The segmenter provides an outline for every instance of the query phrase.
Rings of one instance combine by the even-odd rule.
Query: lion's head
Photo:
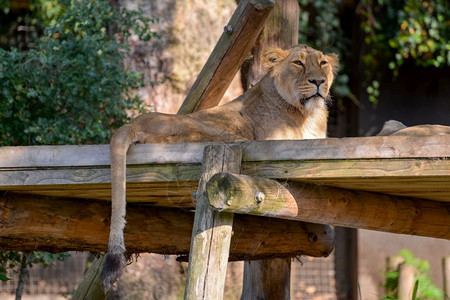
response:
[[[305,113],[311,112],[319,108],[325,108],[327,99],[329,98],[329,90],[339,66],[338,57],[336,54],[325,54],[306,45],[299,45],[287,50],[283,50],[278,48],[269,48],[264,51],[262,57],[262,62],[274,79],[278,93],[290,104]]]

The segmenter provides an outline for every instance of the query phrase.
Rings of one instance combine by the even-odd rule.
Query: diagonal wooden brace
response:
[[[177,114],[186,114],[213,107],[219,104],[222,97],[250,51],[254,45],[256,40],[261,32],[268,17],[275,4],[275,0],[241,0],[229,22],[225,27],[224,31],[207,61],[193,85],[189,93],[180,108]]]

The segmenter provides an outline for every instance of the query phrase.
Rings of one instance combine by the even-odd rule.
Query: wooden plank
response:
[[[387,136],[348,138],[335,138],[308,140],[265,141],[253,141],[243,142],[243,161],[287,161],[310,160],[321,160],[397,158],[450,158],[450,134],[441,136]],[[36,146],[0,147],[0,169],[16,168],[57,167],[109,166],[109,145],[89,145],[77,146],[72,145],[68,146]],[[218,143],[182,143],[180,144],[140,144],[131,146],[127,156],[127,165],[158,164],[201,164],[204,146]]]
[[[110,205],[106,202],[84,200],[81,204],[78,199],[44,197],[29,195],[23,195],[7,192],[0,194],[0,250],[40,251],[59,252],[75,250],[80,251],[91,251],[97,253],[106,251],[107,247],[110,217]],[[234,233],[231,239],[230,260],[248,260],[272,257],[290,257],[300,255],[305,255],[317,257],[326,256],[333,250],[334,232],[330,229],[324,230],[323,225],[308,224],[290,221],[238,215],[234,219]],[[158,208],[129,204],[127,208],[127,225],[125,229],[126,246],[130,253],[153,252],[151,253],[186,255],[189,251],[194,216],[193,212],[176,209]],[[314,242],[308,242],[308,236],[317,235],[318,239]]]
[[[189,266],[186,283],[184,299],[215,299],[219,300],[223,298],[227,266],[232,232],[233,214],[214,211],[209,205],[208,200],[205,194],[206,184],[213,175],[218,172],[230,172],[239,173],[242,156],[242,148],[238,145],[229,146],[227,145],[217,145],[205,147],[203,162],[203,173],[198,187],[197,198],[189,259]]]
[[[241,172],[248,175],[285,180],[290,180],[315,183],[350,189],[363,190],[402,196],[416,197],[439,201],[450,201],[450,160],[440,159],[381,159],[347,160],[274,161],[260,162],[243,162]],[[87,198],[105,199],[105,193],[98,195],[98,187],[110,189],[110,170],[106,167],[87,167],[85,168],[72,168],[0,170],[0,190],[31,192],[38,194]],[[201,165],[171,165],[133,166],[128,168],[127,184],[130,189],[126,191],[132,201],[142,201],[140,196],[132,196],[140,191],[133,190],[137,186],[167,188],[167,190],[189,188],[194,186],[200,177]],[[39,192],[44,188],[48,192]],[[153,194],[149,190],[149,196]]]
[[[232,174],[217,174],[211,178],[207,185],[207,193],[211,200],[209,204],[218,210],[222,211],[275,217],[347,227],[440,238],[450,239],[450,203],[443,203],[418,199],[385,195],[366,192],[360,192],[293,182],[285,183],[284,186],[278,182],[270,179]]]
[[[336,160],[265,162],[243,162],[241,173],[253,176],[316,183],[349,189],[364,190],[402,196],[408,196],[446,202],[450,201],[450,160],[426,159],[385,159],[363,160]],[[91,167],[87,168],[66,168],[15,170],[0,170],[0,190],[8,190],[48,195],[100,199],[105,199],[106,193],[98,194],[98,189],[110,188],[110,169],[104,167],[98,168]],[[141,186],[171,190],[176,189],[189,189],[195,186],[200,176],[201,170],[201,165],[171,165],[161,166],[134,166],[128,169],[127,181],[129,200],[139,202],[143,197],[133,196],[140,191],[133,188]],[[149,197],[153,194],[149,189]]]
[[[241,173],[254,176],[323,184],[341,188],[362,190],[404,196],[417,197],[446,202],[450,201],[450,160],[428,158],[418,159],[370,159],[348,160],[324,160],[288,162],[266,162],[244,163],[242,167]]]
[[[241,0],[229,23],[225,26],[224,31],[190,91],[180,108],[177,114],[187,114],[196,111],[213,107],[219,104],[221,99],[235,75],[240,68],[247,55],[253,46],[264,25],[267,18],[274,5],[274,1],[270,0]]]

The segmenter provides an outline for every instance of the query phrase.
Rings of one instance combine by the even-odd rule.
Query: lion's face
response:
[[[299,45],[288,50],[284,50],[277,48],[271,48],[264,51],[262,58],[263,63],[274,78],[276,88],[278,92],[288,103],[297,108],[304,113],[310,113],[320,108],[325,108],[327,99],[329,98],[329,90],[339,66],[337,54],[326,54],[304,45]]]

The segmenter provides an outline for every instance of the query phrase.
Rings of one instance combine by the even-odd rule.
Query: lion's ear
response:
[[[279,48],[268,48],[263,51],[261,60],[265,68],[266,68],[270,71],[277,65],[288,57],[289,53],[289,51],[287,50],[283,50]]]
[[[332,68],[333,73],[336,74],[339,70],[339,59],[338,55],[334,53],[324,55],[326,56],[328,61]]]

